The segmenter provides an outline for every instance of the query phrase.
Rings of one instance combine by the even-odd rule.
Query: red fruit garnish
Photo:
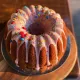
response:
[[[25,36],[24,32],[21,31],[20,34],[23,39]]]
[[[26,27],[21,27],[26,30],[27,30]]]
[[[11,24],[14,24],[16,22],[12,21]]]
[[[17,13],[19,9],[17,9],[16,12]]]

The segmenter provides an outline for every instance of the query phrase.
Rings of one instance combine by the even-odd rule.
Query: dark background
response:
[[[72,17],[74,28],[76,38],[78,47],[78,51],[79,57],[80,59],[80,0],[69,0],[70,9],[71,11]]]
[[[72,16],[72,20],[73,22],[75,35],[78,47],[78,52],[79,62],[80,60],[80,0],[69,0],[69,3]],[[66,79],[69,80],[80,80],[80,77],[76,78],[78,79]]]

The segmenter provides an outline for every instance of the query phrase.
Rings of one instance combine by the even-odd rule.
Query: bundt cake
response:
[[[28,70],[33,71],[39,72],[42,73],[52,69],[55,66],[59,63],[63,56],[65,52],[67,43],[67,37],[66,33],[67,33],[65,26],[66,28],[66,26],[63,20],[60,15],[53,10],[48,8],[49,7],[43,7],[40,5],[36,6],[32,5],[29,7],[25,6],[21,9],[16,10],[16,12],[12,14],[10,19],[7,23],[5,30],[4,38],[7,52],[13,63],[15,63],[17,67],[19,67],[24,71]]]

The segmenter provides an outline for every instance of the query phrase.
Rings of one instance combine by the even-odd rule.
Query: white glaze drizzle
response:
[[[46,49],[46,46],[45,41],[43,37],[44,36],[39,35],[37,39],[38,39],[38,43],[37,41],[38,47],[38,52],[37,59],[38,57],[38,61],[37,65],[38,63],[38,67],[40,70],[39,61],[40,52],[44,46],[45,48]],[[46,51],[47,51],[48,50],[46,50]]]
[[[9,30],[5,39],[6,41],[8,36],[9,35],[12,30],[13,29]]]
[[[36,10],[34,5],[31,5],[30,8],[33,16],[37,15],[36,14]]]
[[[55,26],[60,28],[63,29],[63,20],[61,19],[56,19],[56,25]]]
[[[39,4],[37,10],[40,12],[42,10],[42,6],[40,5]]]
[[[57,27],[56,30],[57,33],[61,36],[62,31],[63,33],[65,36],[64,36],[67,41],[67,39],[63,29]],[[64,52],[64,46],[62,51]],[[63,40],[62,43],[63,45]],[[62,38],[61,37],[61,39],[62,39]]]
[[[43,10],[43,14],[50,9],[48,7],[44,7]]]
[[[43,48],[44,46],[46,50],[46,46],[44,37],[40,35],[38,38],[39,50],[39,54],[41,50]]]
[[[23,11],[25,11],[29,18],[27,22],[29,28],[29,24],[30,25],[35,21],[33,20],[34,18],[31,11],[28,7],[24,8],[23,6]]]
[[[26,19],[27,19],[27,15],[26,12],[20,9],[18,10],[18,14],[19,14],[25,18]]]
[[[53,32],[51,31],[50,35],[53,40],[54,40],[56,44],[56,48],[57,48],[57,42],[60,37],[56,32]],[[56,59],[56,64],[58,61],[58,50],[56,49],[56,57],[55,55]],[[61,38],[60,40],[62,41]]]
[[[31,39],[30,44],[32,44],[33,45],[35,49],[36,59],[36,69],[38,72],[40,68],[39,63],[39,54],[37,44],[37,39],[36,35],[32,35],[32,41]]]
[[[8,25],[8,30],[14,29],[16,25],[17,24],[8,24],[7,27]],[[10,20],[10,22],[11,22],[11,21]]]
[[[23,9],[29,17],[30,21],[33,21],[32,17],[32,13],[30,9],[27,7],[25,8],[23,8]]]
[[[28,63],[28,40],[25,40],[25,44],[26,50],[26,63]]]
[[[11,15],[11,19],[16,18],[18,15],[18,13],[14,13]]]
[[[12,40],[16,41],[17,47],[16,55],[16,59],[15,62],[17,66],[18,64],[18,52],[19,48],[18,41],[20,37],[21,36],[15,36],[10,40],[14,41]],[[20,45],[21,45],[21,44],[20,43]]]
[[[56,46],[55,42],[53,41],[51,37],[47,34],[44,34],[45,39],[47,39],[48,44],[47,42],[48,46],[51,44],[54,44],[52,45]]]
[[[19,9],[19,14],[25,18],[26,22],[25,26],[27,27],[25,28],[28,28],[32,22],[28,20],[30,19],[30,18],[28,14],[23,10]]]
[[[18,12],[19,13],[14,13],[11,15],[11,19],[16,19],[14,18],[19,19],[20,17],[20,20],[24,22],[24,25],[26,23],[26,19],[23,17],[25,16],[23,16]]]
[[[47,43],[46,42],[47,52],[47,66],[51,65],[50,64],[49,57],[49,48],[50,44],[53,44],[55,47],[55,51],[56,49],[56,45],[54,41],[55,40],[51,40],[53,39],[47,34],[44,34],[44,37]]]
[[[18,65],[19,59],[18,57],[19,49],[24,42],[23,40],[19,46],[17,42],[17,49],[16,56],[16,60],[15,61],[16,65]]]
[[[57,47],[57,43],[58,39],[59,39],[62,45],[61,47],[63,48],[61,48],[63,52],[64,48],[63,47],[63,42],[61,37],[59,36],[61,35],[56,32],[52,32],[52,30],[49,35],[52,37],[52,40],[53,38],[56,44]],[[57,60],[58,62],[58,56],[57,57],[56,55]],[[57,51],[57,56],[58,54],[58,53]]]
[[[29,8],[28,7],[24,8],[23,6],[23,10],[27,13],[25,14],[28,14],[29,18],[31,16],[31,12]]]
[[[49,9],[50,13],[49,15],[52,15],[57,13],[53,10],[53,9]]]
[[[43,11],[43,7],[40,5],[38,5],[36,9],[36,15],[38,16],[43,14],[42,9]]]
[[[28,63],[28,46],[29,38],[32,36],[30,35],[29,37],[25,37],[25,41],[24,39],[26,50],[26,61],[24,62]]]
[[[59,33],[58,35],[57,31],[54,35],[54,33],[52,33],[53,35],[58,37],[57,40],[58,40],[59,38],[62,45],[62,49],[61,47],[62,51],[64,51],[63,44],[62,38],[61,37]]]
[[[55,28],[58,27],[63,29],[63,20],[62,20],[60,15],[58,13],[54,14],[56,13],[52,14],[50,14],[51,18],[55,19],[56,20],[55,27]]]
[[[51,37],[55,42],[57,45],[57,41],[60,36],[55,32],[51,31],[50,32],[49,34]]]
[[[38,72],[40,68],[39,65],[39,55],[37,45],[37,39],[36,35],[32,35],[32,40],[31,38],[30,44],[32,44],[33,45],[35,49],[36,59],[36,69]]]
[[[58,34],[61,35],[62,31],[63,33],[66,37],[64,30],[58,27],[55,28],[57,29],[55,29]]]

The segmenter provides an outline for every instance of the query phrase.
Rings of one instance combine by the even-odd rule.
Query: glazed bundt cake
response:
[[[53,10],[48,8],[49,7],[43,7],[40,5],[36,6],[32,5],[30,7],[24,6],[22,9],[18,9],[15,13],[12,14],[10,19],[7,23],[7,25],[5,29],[4,40],[5,38],[6,49],[9,56],[14,63],[23,70],[25,71],[28,70],[39,72],[44,72],[50,70],[59,63],[63,56],[65,52],[67,43],[67,37],[66,32],[67,32],[65,27],[66,27],[64,22],[60,15]]]

